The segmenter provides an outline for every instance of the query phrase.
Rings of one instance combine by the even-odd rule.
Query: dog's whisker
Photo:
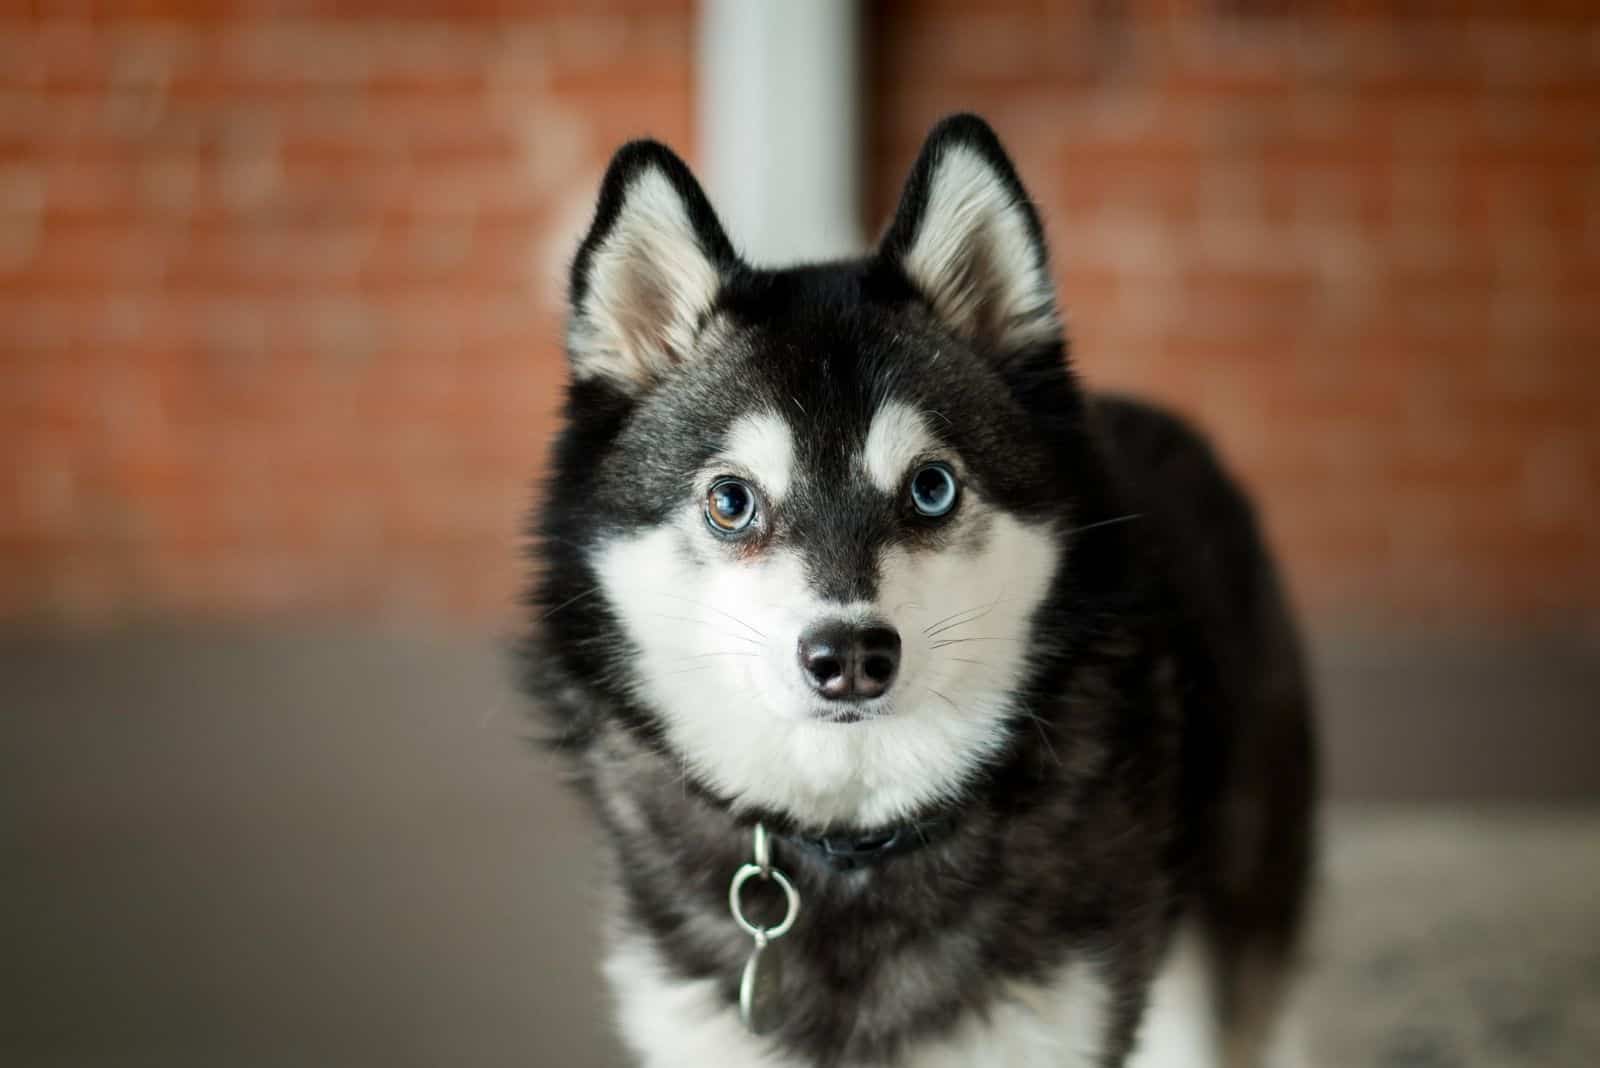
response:
[[[1067,530],[1064,535],[1071,537],[1098,528],[1124,523],[1143,517],[1143,513],[1131,513],[1120,516],[1094,522]]]
[[[930,628],[923,632],[929,637],[934,637],[944,632],[966,626],[985,618],[996,607],[992,604],[966,618],[958,619],[953,622],[948,622],[935,628]]]
[[[981,637],[974,637],[941,639],[929,644],[929,649],[938,649],[949,645],[976,642],[983,642],[987,641],[1020,643],[1021,639],[996,636],[983,636]]]
[[[750,637],[731,631],[712,621],[692,617],[652,612],[646,614],[656,618],[672,621],[692,623],[705,627],[731,639],[748,642],[754,645],[762,645],[762,640]]]
[[[709,602],[667,593],[660,591],[654,591],[654,595],[694,605],[711,610],[744,627],[764,641],[769,636],[745,620]]]
[[[923,628],[923,633],[928,634],[952,620],[972,612],[983,610],[986,606],[981,605],[977,606],[971,606],[945,616]]]
[[[1058,767],[1063,766],[1060,758],[1049,739],[1047,729],[1047,723],[1043,718],[1033,712],[1019,711],[1020,716],[1032,721],[1046,750],[1050,755],[1053,761]]]
[[[755,651],[739,649],[731,649],[709,648],[704,646],[665,647],[664,651],[676,654],[679,662],[687,662],[712,657],[733,656],[738,657],[759,658],[761,654]]]
[[[669,677],[710,670],[716,666],[711,664],[701,665],[701,666],[669,671],[664,671],[660,673],[661,677]]]
[[[542,622],[549,619],[561,611],[593,595],[602,589],[600,585],[595,585],[571,597],[543,613],[538,617],[538,621]]]
[[[985,617],[999,605],[1016,599],[999,596],[994,599],[981,605],[973,606],[945,617],[924,628],[923,633],[931,637],[948,630],[967,625]],[[957,618],[965,616],[969,618]]]
[[[652,612],[647,614],[657,618],[672,621],[692,623],[727,634],[740,640],[758,644],[762,640],[726,630],[721,624],[714,621],[693,617],[663,613]]]

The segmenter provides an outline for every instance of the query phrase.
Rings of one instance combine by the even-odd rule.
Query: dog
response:
[[[606,964],[623,1038],[645,1066],[1251,1066],[1289,1062],[1281,1016],[1300,953],[1314,854],[1315,765],[1310,703],[1296,631],[1248,501],[1195,431],[1157,407],[1085,390],[1070,367],[1040,220],[993,130],[967,114],[932,129],[876,250],[858,259],[763,270],[741,260],[688,167],[659,142],[632,142],[615,153],[570,273],[569,385],[538,520],[524,684],[550,716],[552,739],[609,838],[612,879]]]

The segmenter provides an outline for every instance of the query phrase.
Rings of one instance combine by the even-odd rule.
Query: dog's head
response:
[[[543,525],[545,654],[654,736],[696,781],[738,807],[779,811],[805,825],[877,826],[953,797],[1002,752],[1017,729],[1018,700],[1062,642],[1044,606],[1061,595],[1066,533],[1082,488],[1082,404],[1068,373],[1040,223],[999,143],[981,119],[957,116],[931,133],[878,250],[859,261],[763,271],[741,262],[686,165],[662,145],[641,141],[620,150],[605,177],[594,222],[573,263],[568,345],[573,377]]]

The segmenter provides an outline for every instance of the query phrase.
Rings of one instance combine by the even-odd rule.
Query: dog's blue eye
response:
[[[736,534],[748,528],[752,522],[756,511],[756,492],[746,483],[738,479],[726,478],[713,483],[707,495],[706,514],[708,523],[718,532],[724,534]]]
[[[910,494],[914,506],[923,516],[938,517],[948,514],[954,507],[958,491],[958,485],[954,474],[948,466],[942,463],[932,463],[919,468],[913,475],[910,482]]]

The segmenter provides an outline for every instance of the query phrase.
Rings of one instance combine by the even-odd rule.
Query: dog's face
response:
[[[737,806],[778,810],[807,825],[878,826],[954,796],[1009,740],[1019,694],[1053,642],[1038,613],[1055,588],[1074,500],[1070,472],[1058,469],[1077,420],[1038,224],[994,136],[976,119],[947,121],[930,138],[878,255],[855,263],[761,272],[739,263],[687,168],[657,144],[625,147],[607,174],[595,223],[574,264],[569,350],[575,378],[545,526],[547,566],[579,573],[547,576],[544,591],[554,651],[566,644],[579,669],[638,709],[688,774]]]

